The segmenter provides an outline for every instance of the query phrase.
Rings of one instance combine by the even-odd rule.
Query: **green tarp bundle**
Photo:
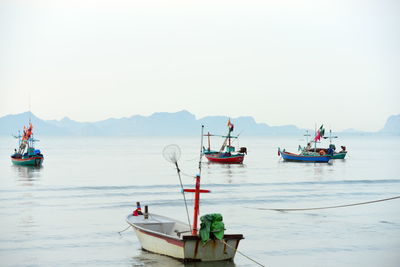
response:
[[[201,217],[200,219],[201,221],[199,235],[201,239],[203,244],[204,244],[211,238],[215,238],[220,240],[223,239],[224,233],[224,227],[223,218],[221,214],[217,213],[213,214],[207,214]]]

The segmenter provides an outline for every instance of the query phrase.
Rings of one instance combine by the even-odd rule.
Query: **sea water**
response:
[[[184,264],[171,258],[142,251],[132,228],[118,234],[128,226],[124,219],[134,209],[137,200],[148,206],[151,212],[187,221],[179,180],[174,166],[163,158],[162,149],[169,144],[177,144],[182,151],[178,164],[182,171],[182,181],[185,188],[194,188],[194,176],[198,171],[200,138],[190,137],[141,138],[137,137],[99,138],[70,138],[42,137],[37,146],[45,156],[42,168],[12,166],[9,156],[15,148],[15,140],[10,137],[0,137],[0,266],[238,266],[257,266],[257,264],[238,253],[233,262]],[[277,155],[277,147],[296,153],[299,144],[304,146],[305,140],[294,137],[243,137],[236,146],[245,146],[249,149],[243,165],[209,164],[202,158],[202,188],[211,190],[210,194],[202,194],[200,213],[222,213],[227,233],[245,235],[239,246],[239,252],[266,266],[400,266],[400,199],[338,209],[283,212],[267,210],[277,208],[306,208],[350,204],[400,196],[400,137],[374,137],[368,136],[346,137],[336,140],[336,146],[346,145],[349,152],[345,160],[335,160],[328,164],[283,162]],[[212,145],[217,149],[222,140],[216,139]],[[187,194],[191,212],[193,195]]]

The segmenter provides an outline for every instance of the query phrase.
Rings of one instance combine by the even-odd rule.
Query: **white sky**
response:
[[[28,111],[30,94],[32,112],[44,119],[59,119],[66,116],[79,121],[94,121],[114,117],[125,117],[137,114],[146,115],[161,111],[173,112],[185,109],[195,114],[199,118],[210,115],[253,116],[257,122],[265,122],[271,125],[295,124],[300,127],[313,128],[315,123],[323,123],[334,130],[350,128],[375,131],[381,129],[389,115],[400,114],[400,0],[350,0],[255,0],[238,1],[204,0],[200,1],[104,0],[61,0],[35,1],[1,0],[0,5],[0,116]]]

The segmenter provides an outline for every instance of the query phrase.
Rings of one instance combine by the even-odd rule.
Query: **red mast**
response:
[[[190,192],[195,193],[194,207],[193,224],[192,231],[192,235],[197,235],[198,231],[198,219],[199,211],[200,197],[200,193],[208,193],[211,191],[209,190],[200,189],[200,175],[196,175],[196,182],[195,189],[184,189],[184,192]]]

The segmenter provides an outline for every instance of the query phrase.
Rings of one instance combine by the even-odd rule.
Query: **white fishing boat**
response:
[[[186,211],[188,218],[188,224],[168,217],[155,214],[149,212],[147,206],[145,206],[145,212],[142,213],[139,202],[137,202],[137,209],[126,218],[127,223],[134,229],[141,245],[144,250],[168,256],[185,261],[215,261],[232,260],[236,253],[240,240],[244,238],[242,234],[224,234],[224,227],[221,214],[215,214],[207,215],[201,217],[202,222],[200,230],[198,227],[199,205],[200,201],[200,193],[207,193],[211,191],[200,189],[200,174],[196,175],[196,184],[195,189],[183,189],[179,168],[177,162],[180,156],[179,146],[171,145],[164,149],[164,157],[169,161],[175,164],[178,174],[186,207]],[[193,224],[191,225],[186,203],[185,192],[190,192],[195,194],[194,199],[194,205]],[[205,223],[205,219],[212,217],[216,215],[216,221]],[[199,169],[201,174],[201,157],[200,155]],[[213,225],[208,227],[208,231],[205,231],[206,225]],[[219,230],[212,227],[220,225]]]
[[[168,256],[185,261],[212,261],[231,260],[235,257],[236,250],[243,235],[239,234],[233,235],[224,235],[223,240],[213,239],[209,240],[204,246],[200,237],[196,234],[192,234],[187,224],[167,217],[149,213],[147,219],[144,215],[138,216],[128,215],[127,221],[134,229],[141,245],[144,250]]]

